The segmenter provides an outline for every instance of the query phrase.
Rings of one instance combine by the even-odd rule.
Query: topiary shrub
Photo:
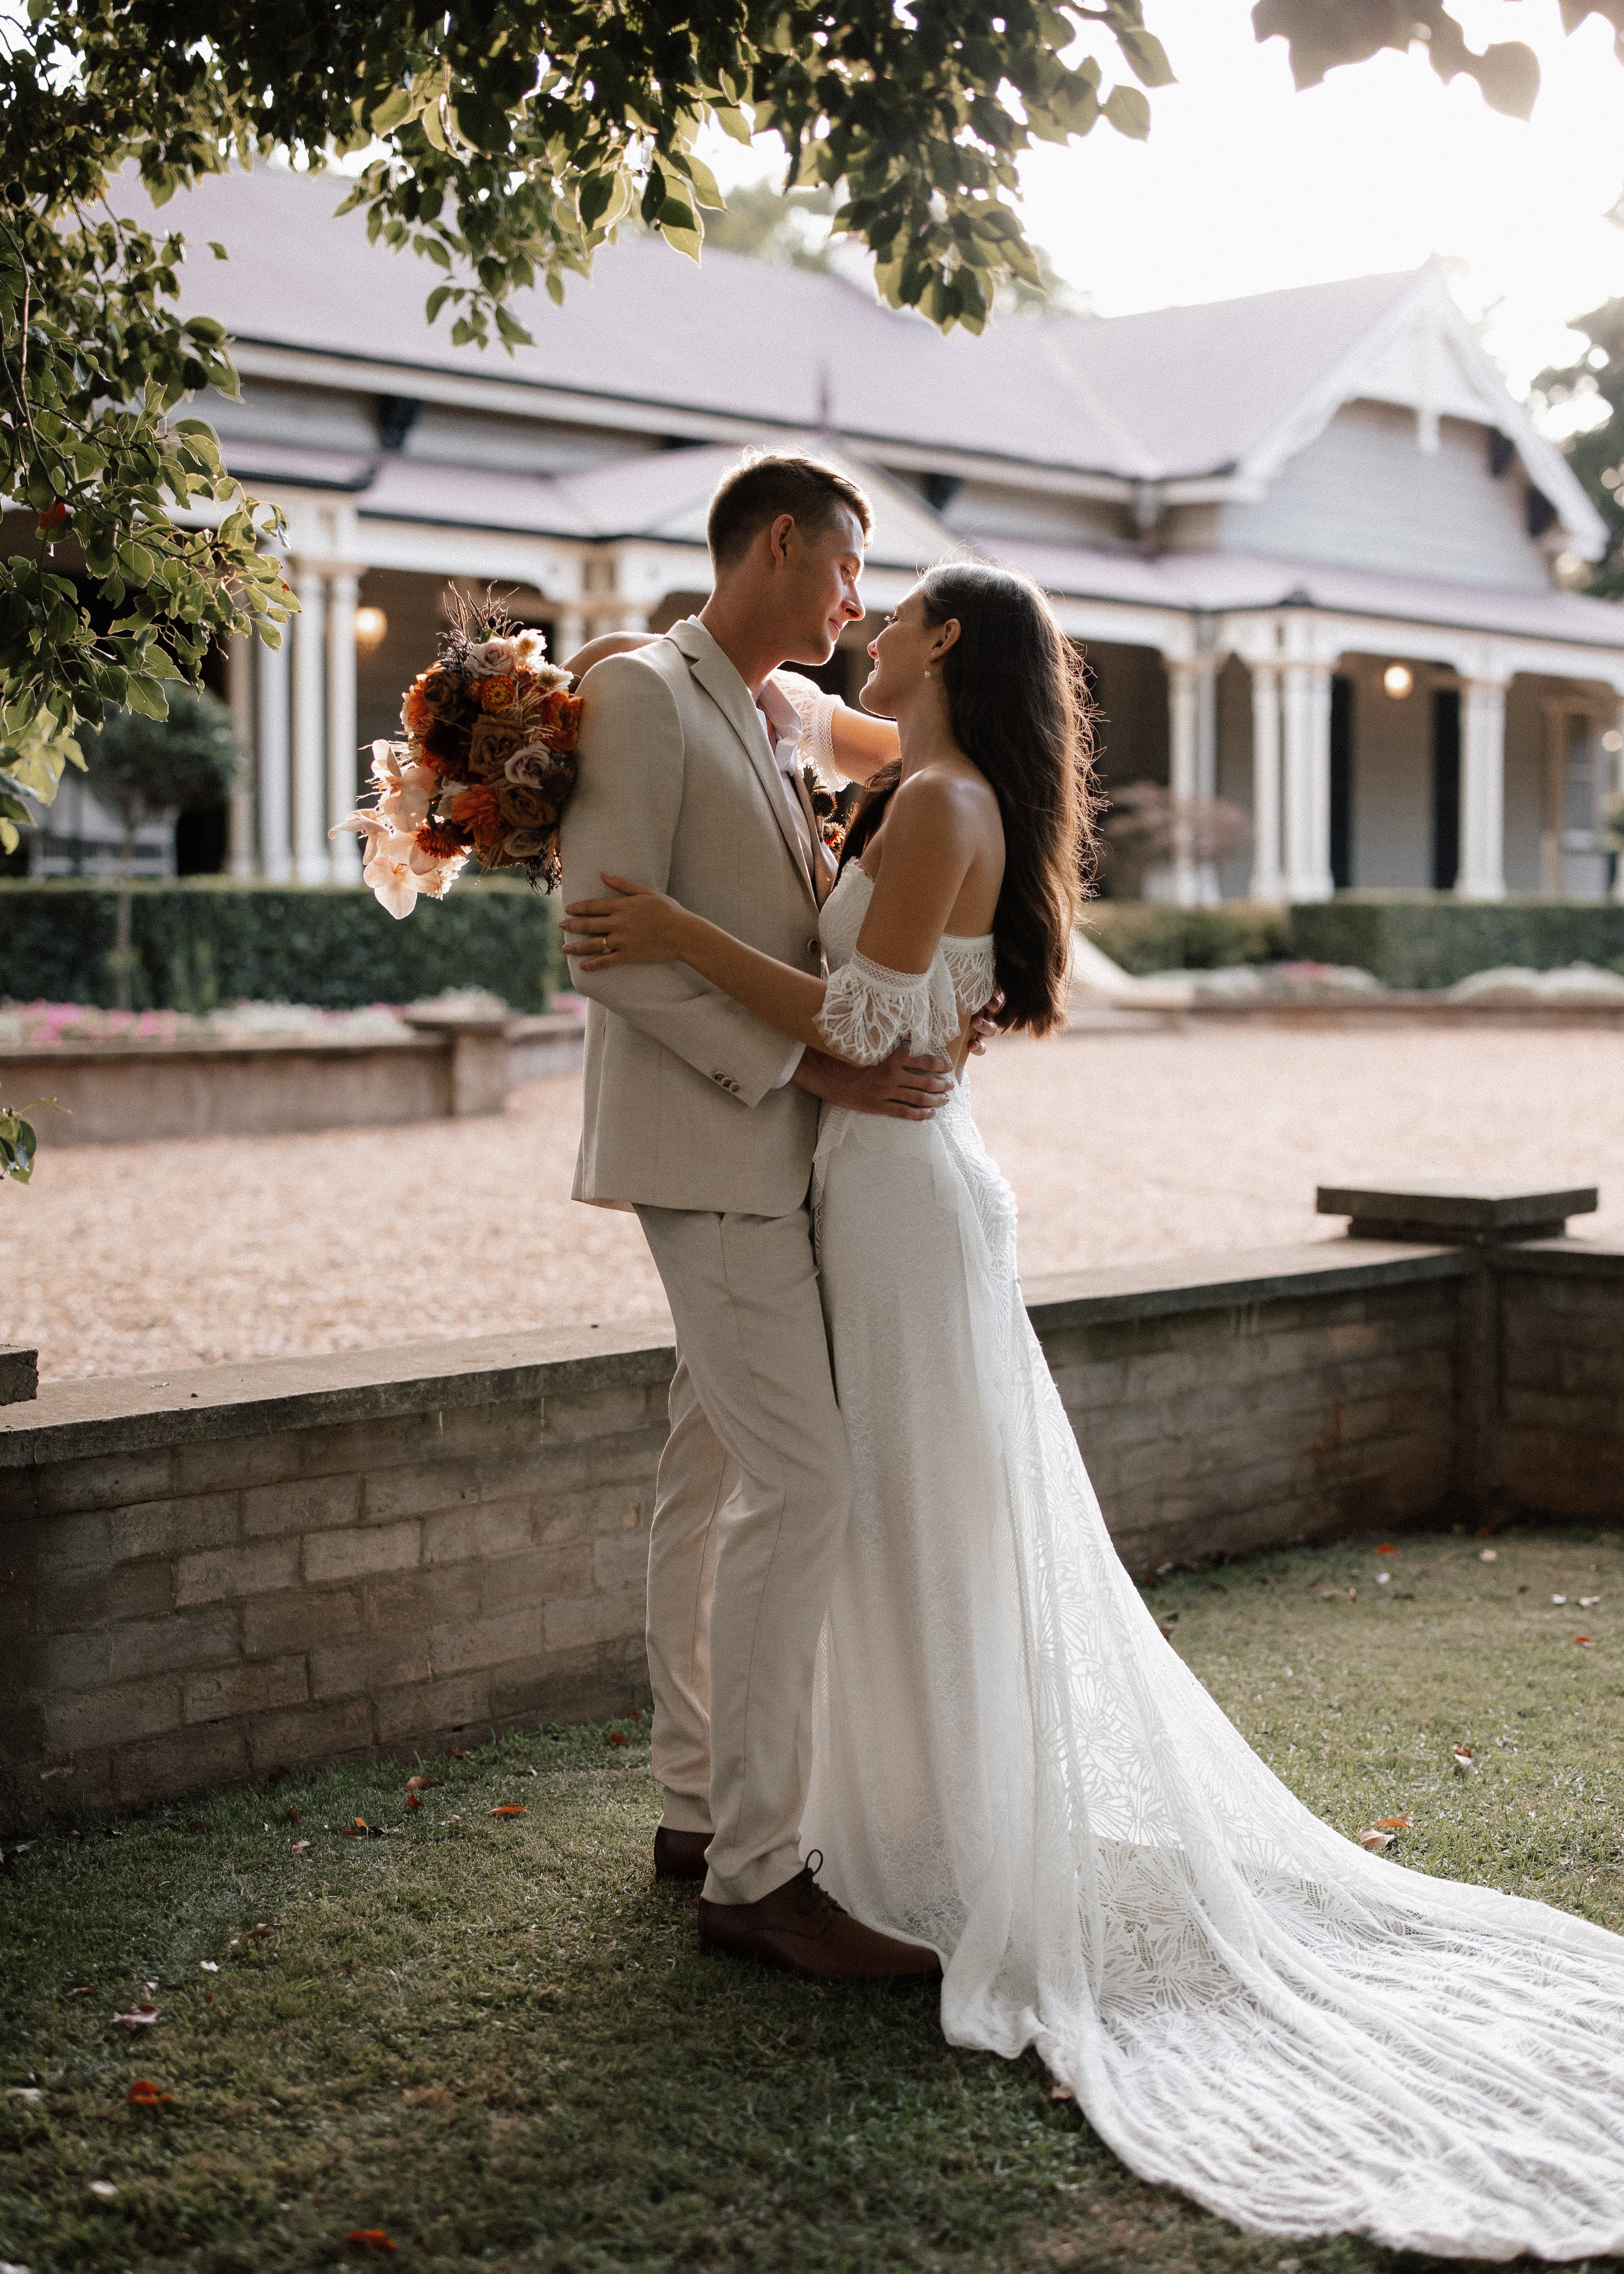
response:
[[[210,877],[161,884],[137,881],[131,888],[131,976],[135,1006],[200,1011],[240,999],[297,1002],[333,1010],[417,999],[452,987],[484,987],[522,1012],[538,1011],[564,977],[553,903],[520,883],[466,882],[443,902],[420,901],[410,921],[395,922],[365,887],[273,885]],[[100,882],[0,880],[0,998],[112,1005],[117,892]]]
[[[1089,903],[1084,909],[1083,926],[1100,950],[1133,975],[1177,968],[1212,969],[1279,959],[1286,953],[1284,911],[1259,905],[1235,902],[1206,908],[1182,908],[1157,903],[1112,900]]]
[[[1395,989],[1443,989],[1477,971],[1508,965],[1548,970],[1583,961],[1605,968],[1624,959],[1624,903],[1520,899],[1491,904],[1460,901],[1448,896],[1345,893],[1322,904],[1294,906],[1289,913],[1288,936],[1290,955],[1299,960],[1358,966]]]

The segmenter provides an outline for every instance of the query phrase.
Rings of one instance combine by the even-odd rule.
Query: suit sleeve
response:
[[[673,839],[680,811],[684,780],[684,742],[675,703],[659,674],[631,655],[605,659],[583,679],[577,783],[560,826],[563,902],[603,896],[602,871],[618,874],[660,891],[668,890]],[[571,961],[572,983],[578,990],[674,1053],[695,1071],[752,1108],[784,1081],[791,1045],[783,1035],[687,968],[676,963],[583,973]]]

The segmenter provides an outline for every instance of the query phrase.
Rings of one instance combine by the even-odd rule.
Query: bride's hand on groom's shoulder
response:
[[[682,926],[688,914],[672,898],[622,877],[601,872],[613,897],[571,902],[565,908],[562,926],[564,952],[583,972],[681,960]]]

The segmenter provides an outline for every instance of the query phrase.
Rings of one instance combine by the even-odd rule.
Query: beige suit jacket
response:
[[[810,974],[822,973],[816,900],[758,711],[733,664],[696,619],[684,620],[656,644],[600,662],[584,679],[578,782],[561,825],[564,901],[602,896],[601,870],[663,891],[752,946]],[[807,1193],[818,1121],[816,1099],[782,1080],[795,1046],[681,964],[583,973],[572,965],[572,983],[588,998],[583,1121],[573,1196],[598,1204],[783,1215],[800,1208]]]

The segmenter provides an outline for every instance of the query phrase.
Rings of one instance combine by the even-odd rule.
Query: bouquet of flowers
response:
[[[559,822],[575,780],[581,701],[570,693],[568,674],[545,660],[545,638],[538,630],[519,629],[500,607],[459,605],[433,664],[416,677],[402,699],[402,738],[372,742],[373,803],[351,812],[330,834],[353,831],[365,840],[364,877],[382,906],[398,919],[410,913],[420,892],[443,899],[471,853],[485,869],[518,868],[533,884],[551,888],[560,881]]]

